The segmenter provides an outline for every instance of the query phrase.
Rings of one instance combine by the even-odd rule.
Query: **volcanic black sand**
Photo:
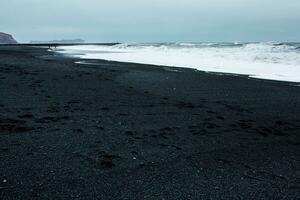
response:
[[[38,47],[0,47],[0,199],[171,199],[300,199],[300,88],[291,83],[251,79],[245,76],[222,75],[199,72],[189,69],[173,68],[90,60],[88,64],[76,64],[77,59],[65,58]]]

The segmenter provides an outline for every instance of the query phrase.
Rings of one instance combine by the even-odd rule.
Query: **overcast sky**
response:
[[[0,31],[12,33],[19,42],[27,42],[31,40],[45,40],[62,39],[81,38],[89,42],[166,42],[237,41],[300,41],[300,0],[50,0],[1,0],[0,7]]]

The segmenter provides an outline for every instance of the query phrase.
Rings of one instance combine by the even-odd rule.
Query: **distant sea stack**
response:
[[[18,42],[14,39],[12,35],[6,33],[0,32],[0,44],[17,44]]]
[[[61,44],[77,44],[84,43],[85,41],[81,39],[73,39],[71,40],[59,40],[43,41],[30,41],[30,43],[35,44],[54,44],[52,43]]]

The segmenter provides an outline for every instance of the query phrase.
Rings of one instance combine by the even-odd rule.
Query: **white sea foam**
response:
[[[244,75],[249,75],[256,78],[296,82],[300,82],[300,55],[299,44],[286,44],[264,43],[175,43],[170,43],[168,44],[122,44],[111,46],[98,45],[96,46],[87,46],[83,45],[73,46],[64,46],[59,48],[60,52],[86,59],[101,59],[115,61],[136,63],[193,68],[203,71],[227,73],[232,73]]]

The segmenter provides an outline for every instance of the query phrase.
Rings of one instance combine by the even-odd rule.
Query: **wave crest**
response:
[[[204,71],[243,74],[259,78],[288,81],[300,82],[300,52],[299,50],[300,44],[296,43],[236,43],[152,43],[120,44],[112,46],[70,46],[62,47],[65,53],[77,55],[77,57],[91,59],[102,59],[115,61],[148,64],[193,68]]]

